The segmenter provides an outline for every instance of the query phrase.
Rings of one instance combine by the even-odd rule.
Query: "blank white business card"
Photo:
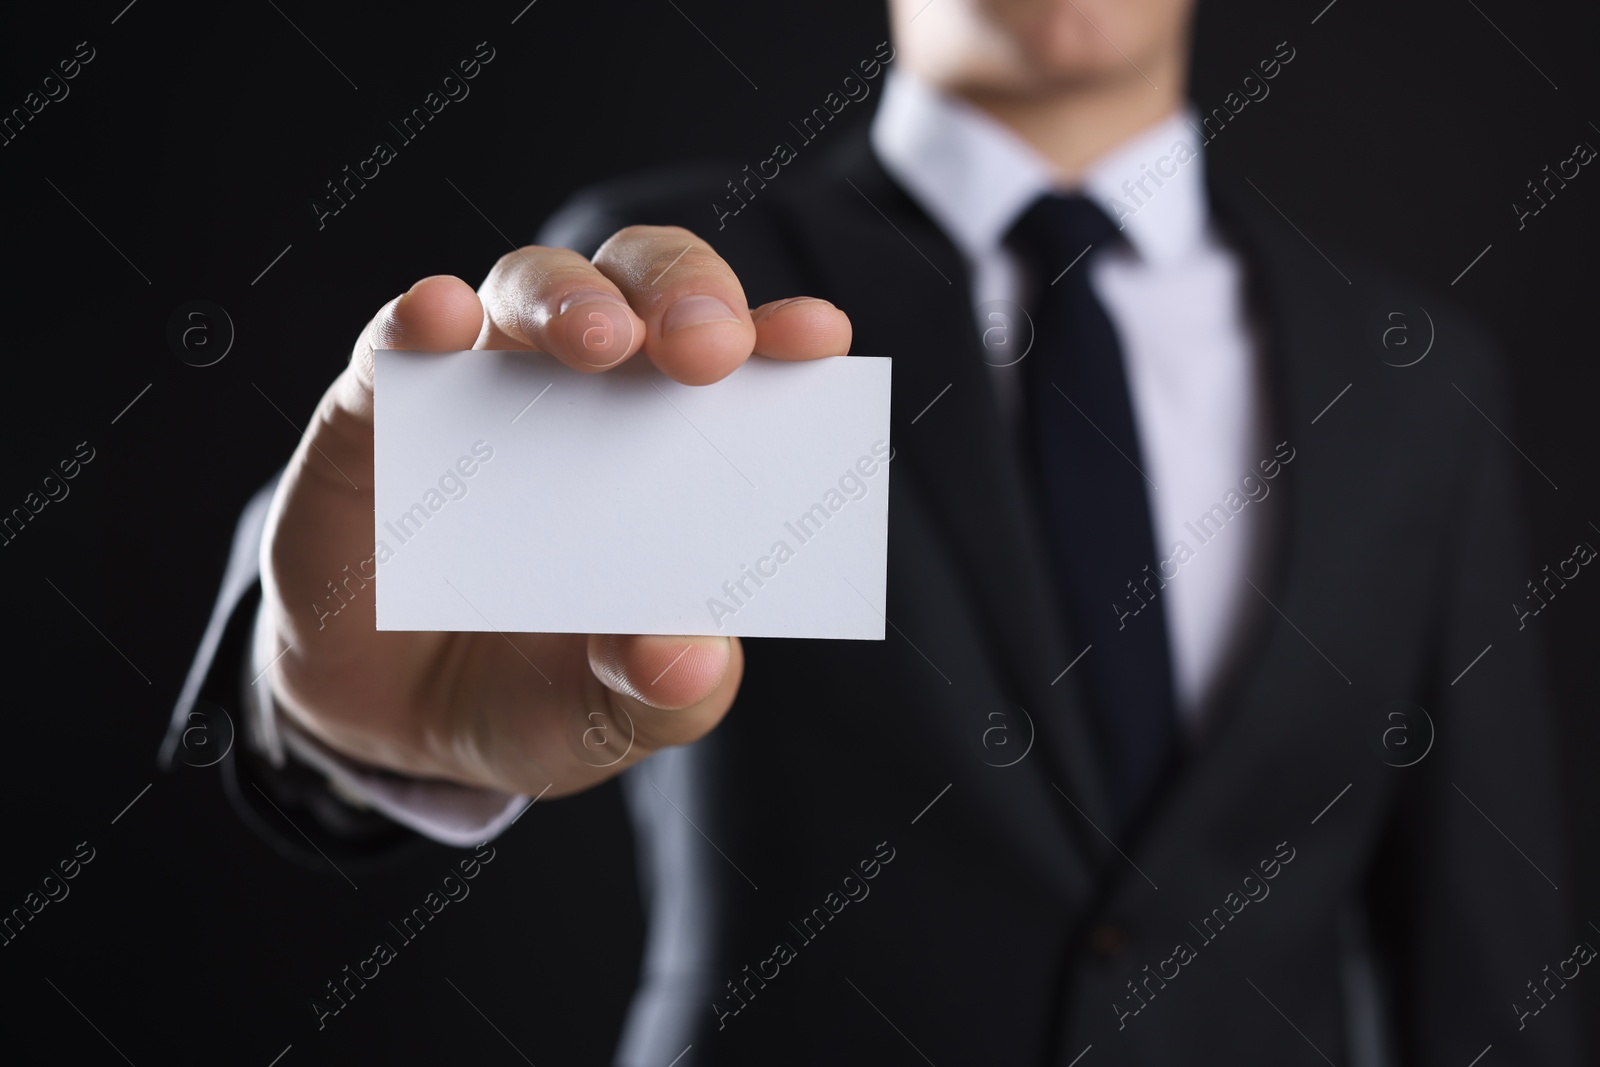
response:
[[[884,639],[889,463],[890,359],[843,357],[796,363],[754,358],[716,385],[693,387],[672,382],[640,356],[601,374],[582,374],[539,352],[472,351],[444,354],[379,351],[375,371],[376,451],[377,627],[383,630],[662,634]]]

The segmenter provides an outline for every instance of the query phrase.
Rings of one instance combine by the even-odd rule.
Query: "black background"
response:
[[[422,275],[453,272],[473,282],[576,188],[617,172],[712,155],[753,163],[888,34],[874,3],[560,0],[519,1],[357,9],[283,0],[200,7],[114,0],[6,19],[0,110],[9,111],[85,39],[97,56],[0,156],[0,226],[7,262],[0,510],[9,511],[84,440],[95,459],[0,555],[0,594],[6,607],[2,910],[10,910],[85,839],[97,857],[0,955],[8,1011],[0,1049],[42,1048],[80,1063],[166,1062],[281,1062],[524,1062],[595,1063],[610,1053],[637,967],[642,926],[626,829],[615,789],[533,808],[509,833],[463,900],[319,1034],[307,1000],[437,884],[455,855],[442,847],[357,883],[281,860],[227,808],[213,768],[158,772],[154,752],[211,604],[238,509],[293,449],[303,421],[371,313]],[[1192,96],[1211,106],[1286,39],[1297,58],[1212,144],[1216,160],[1244,173],[1331,259],[1379,260],[1477,312],[1510,354],[1517,421],[1501,428],[1527,458],[1522,488],[1531,524],[1529,577],[1600,533],[1592,316],[1600,179],[1586,170],[1520,231],[1511,204],[1540,170],[1599,140],[1594,5],[1349,0],[1233,1],[1202,4]],[[1561,717],[1563,786],[1576,864],[1559,897],[1580,919],[1600,922],[1600,790],[1595,783],[1600,579],[1581,577],[1529,626],[1547,644]],[[320,231],[311,203],[346,163],[352,165],[482,40],[496,52],[470,89]],[[221,304],[237,329],[228,357],[206,369],[184,365],[166,341],[172,313],[194,298]],[[1600,1019],[1600,978],[1574,989]],[[1501,975],[1509,1004],[1525,976]],[[1373,359],[1389,324],[1372,323]]]

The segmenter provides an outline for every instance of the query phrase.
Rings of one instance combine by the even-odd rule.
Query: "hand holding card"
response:
[[[527,246],[500,259],[478,293],[455,277],[426,278],[383,308],[360,335],[347,368],[328,390],[277,486],[263,529],[260,664],[251,670],[283,715],[343,757],[404,774],[551,798],[593,786],[661,748],[701,738],[731,707],[745,664],[739,632],[881,637],[883,542],[887,495],[887,361],[829,359],[849,351],[850,321],[828,302],[799,296],[750,308],[737,276],[706,243],[682,228],[627,227],[586,258],[568,249]],[[374,375],[381,348],[384,371],[375,402],[385,440],[375,471]]]

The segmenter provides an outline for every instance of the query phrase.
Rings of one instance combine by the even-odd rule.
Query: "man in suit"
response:
[[[1210,115],[1185,107],[1190,1],[891,0],[894,44],[861,61],[856,86],[882,86],[871,123],[809,133],[756,181],[697,168],[620,181],[576,198],[531,246],[500,259],[478,292],[453,277],[425,278],[374,316],[282,476],[242,519],[224,590],[174,722],[201,696],[249,707],[249,743],[227,765],[234,799],[270,836],[266,797],[332,856],[381,855],[420,835],[463,846],[500,832],[529,801],[583,790],[622,771],[638,836],[651,922],[642,982],[619,1052],[619,1063],[1469,1063],[1491,1045],[1503,1063],[1576,1064],[1565,1002],[1546,1007],[1552,964],[1581,956],[1555,893],[1561,846],[1537,653],[1503,611],[1522,583],[1516,492],[1524,472],[1496,434],[1505,390],[1480,330],[1433,304],[1437,351],[1403,371],[1384,365],[1376,338],[1417,292],[1380,274],[1330,262],[1254,191],[1209,169],[1202,150]],[[795,361],[861,352],[895,357],[887,641],[858,643],[596,635],[377,633],[372,610],[372,350],[536,349],[596,374],[640,355],[688,385],[716,382],[752,356]],[[1285,41],[1251,74],[1257,86],[1280,76],[1295,56]]]

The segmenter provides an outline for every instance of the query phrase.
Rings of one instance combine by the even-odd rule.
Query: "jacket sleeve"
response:
[[[1492,359],[1463,364],[1458,380],[1481,411],[1449,394],[1459,408],[1456,491],[1438,609],[1437,646],[1424,707],[1431,719],[1432,748],[1419,762],[1403,768],[1392,827],[1370,875],[1367,897],[1375,931],[1389,959],[1402,1064],[1468,1064],[1492,1045],[1497,1061],[1549,1067],[1575,1067],[1584,1061],[1577,1043],[1578,1000],[1556,973],[1585,939],[1568,911],[1571,895],[1552,735],[1552,718],[1539,644],[1542,619],[1519,619],[1512,605],[1537,571],[1525,555],[1518,488],[1544,492],[1546,484],[1496,428],[1510,428],[1505,386]]]
[[[361,868],[402,856],[426,844],[425,839],[370,809],[348,803],[332,794],[322,773],[292,759],[274,767],[247,735],[251,725],[246,691],[252,629],[261,594],[259,564],[261,543],[269,505],[278,482],[276,477],[251,499],[238,521],[218,597],[174,709],[157,760],[165,771],[180,766],[219,766],[225,793],[245,822],[283,856],[326,872],[331,865]],[[218,760],[212,749],[225,745],[225,754]]]

